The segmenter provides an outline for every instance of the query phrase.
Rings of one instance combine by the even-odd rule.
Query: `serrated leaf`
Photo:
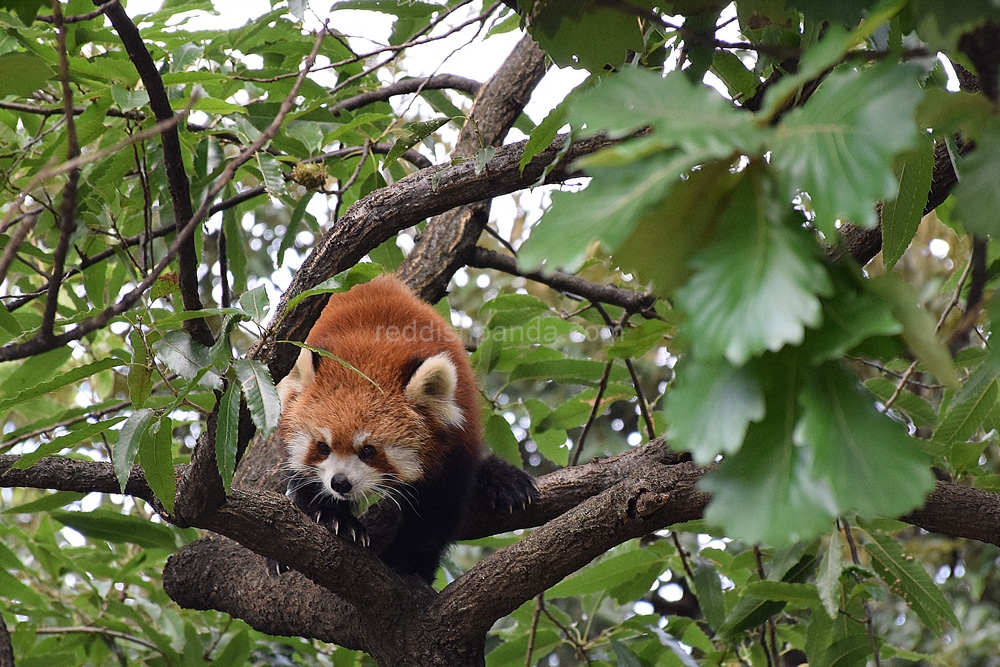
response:
[[[5,396],[4,405],[8,404],[11,398],[21,399],[22,392],[26,392],[49,380],[63,364],[69,360],[72,354],[72,350],[68,345],[44,353],[33,356],[18,364],[13,372],[7,376],[0,387],[0,391]],[[23,394],[26,399],[28,394]],[[18,362],[7,362],[16,364]]]
[[[592,411],[598,392],[598,388],[589,388],[564,402],[538,423],[537,430],[558,429],[564,430],[574,428],[584,424]],[[623,383],[609,383],[605,389],[601,400],[602,412],[614,402],[620,400],[629,400],[634,399],[636,395],[634,387]]]
[[[816,580],[816,585],[819,596],[824,608],[831,619],[836,618],[839,609],[841,593],[840,576],[844,566],[843,555],[843,542],[839,529],[835,528],[830,534],[830,540],[820,565]]]
[[[934,631],[941,630],[941,621],[949,624],[957,630],[962,630],[959,621],[951,605],[919,562],[904,554],[900,545],[891,537],[877,533],[868,533],[871,540],[864,548],[871,558],[872,568],[895,593],[904,599],[917,614],[926,626]]]
[[[829,238],[836,238],[837,233],[836,220],[849,220],[861,226],[870,227],[876,225],[875,202],[895,197],[898,184],[893,172],[895,156],[913,145],[918,137],[914,116],[921,94],[916,82],[916,68],[892,64],[863,70],[836,71],[829,75],[806,103],[784,115],[776,130],[773,146],[771,164],[778,170],[790,196],[806,191],[816,214],[815,224]]]
[[[701,465],[711,463],[719,453],[734,454],[742,445],[750,422],[759,422],[765,415],[764,396],[755,366],[735,367],[723,359],[707,360],[692,359],[678,370],[678,381],[665,397],[664,413],[668,421],[667,437],[675,447],[691,452],[695,461]]]
[[[281,406],[279,397],[267,367],[255,360],[239,359],[234,364],[241,390],[245,398],[253,420],[259,430],[266,436],[272,432],[277,425],[280,417]]]
[[[214,389],[222,390],[222,377],[211,368],[212,364],[209,348],[193,341],[189,335],[181,329],[167,332],[160,340],[153,343],[153,350],[168,368],[182,377],[189,380],[198,379],[200,385]]]
[[[553,192],[551,205],[519,250],[518,261],[522,268],[532,270],[545,264],[547,270],[565,269],[576,270],[584,260],[587,248],[592,241],[602,239],[612,251],[628,237],[642,213],[666,195],[682,174],[695,164],[688,157],[671,154],[657,154],[639,163],[590,169],[591,183],[581,192]]]
[[[118,435],[118,439],[113,448],[112,457],[115,472],[120,488],[124,492],[133,463],[139,451],[140,443],[142,438],[155,419],[154,412],[146,407],[133,412],[127,419]]]
[[[817,364],[827,361],[840,359],[855,347],[871,337],[896,335],[902,332],[903,326],[895,319],[891,305],[875,293],[856,290],[854,286],[839,280],[834,295],[822,301],[823,321],[822,326],[807,331],[804,346],[809,353],[810,363]]]
[[[265,188],[268,193],[275,196],[281,195],[285,193],[285,181],[281,169],[280,164],[274,156],[268,153],[262,151],[258,151],[256,157]]]
[[[135,516],[125,515],[109,510],[99,509],[91,512],[81,512],[56,510],[48,512],[55,520],[93,539],[117,543],[132,543],[147,548],[161,548],[171,550],[176,550],[176,540],[174,531],[165,525],[153,523]]]
[[[127,90],[113,84],[111,86],[111,96],[117,106],[123,111],[131,111],[139,108],[149,103],[149,98],[148,91],[143,89],[135,90]]]
[[[817,246],[806,232],[779,214],[775,216],[763,190],[766,185],[764,178],[747,178],[738,186],[719,226],[716,241],[692,260],[696,273],[677,293],[677,306],[689,315],[684,327],[694,353],[703,358],[724,357],[737,366],[767,350],[775,351],[787,344],[802,342],[806,327],[817,326],[823,318],[819,296],[831,294],[832,286],[825,269],[815,256]]]
[[[146,400],[150,396],[152,387],[152,374],[153,370],[146,345],[140,332],[132,329],[128,336],[133,351],[132,362],[129,366],[127,382],[129,397],[135,410],[142,408]]]
[[[103,371],[123,364],[122,360],[115,357],[110,357],[62,372],[55,378],[24,388],[15,395],[0,400],[0,416],[15,406],[60,388],[74,383]],[[59,355],[52,358],[52,370],[59,366],[67,355]],[[31,365],[44,377],[47,373],[35,365]],[[9,380],[11,386],[18,382]]]
[[[253,321],[259,324],[262,323],[270,307],[269,299],[264,284],[259,286],[245,293],[240,297],[239,302],[240,307],[250,316]]]
[[[900,259],[912,240],[922,219],[930,185],[934,162],[934,152],[933,143],[928,139],[923,139],[918,147],[904,154],[895,172],[898,179],[897,195],[894,200],[885,202],[881,211],[882,247],[883,259],[887,269],[892,269],[896,262]]]
[[[44,597],[35,591],[29,586],[23,583],[5,569],[0,569],[0,595],[5,599],[18,600],[27,605],[31,605],[37,609],[47,609],[52,602],[48,597]]]
[[[744,444],[736,454],[724,458],[720,466],[706,475],[698,486],[713,496],[704,516],[707,522],[725,527],[727,536],[753,543],[764,543],[780,546],[812,538],[828,531],[838,509],[828,480],[813,478],[810,451],[793,443],[791,416],[784,411],[790,407],[785,401],[773,406],[769,399],[767,414],[761,422],[750,425]]]
[[[928,460],[918,442],[907,436],[900,424],[877,412],[872,396],[858,387],[856,378],[835,362],[828,362],[804,377],[799,399],[805,412],[795,429],[794,440],[798,446],[811,448],[813,455],[812,473],[815,478],[829,481],[836,499],[839,515],[854,511],[866,517],[883,516],[895,517],[921,505],[925,496],[935,485]]]
[[[393,162],[403,155],[408,150],[450,121],[450,116],[426,121],[408,123],[402,126],[403,136],[396,140],[384,159],[383,168],[387,168]]]
[[[231,491],[232,480],[235,471],[238,440],[239,402],[239,394],[235,383],[230,383],[220,400],[216,430],[215,452],[219,471],[227,496]]]
[[[174,474],[172,428],[172,419],[164,414],[152,428],[148,428],[139,443],[139,458],[147,482],[168,513],[173,513],[174,498],[176,491],[176,482]]]
[[[693,582],[692,583],[701,609],[705,616],[706,621],[712,629],[717,630],[725,623],[725,600],[722,587],[722,582],[718,572],[712,563],[700,559],[695,562]]]
[[[27,469],[43,457],[48,456],[102,433],[125,419],[124,417],[116,417],[95,423],[89,423],[66,434],[55,438],[48,442],[42,443],[35,451],[21,456],[11,467],[17,469]]]
[[[948,412],[935,432],[933,438],[936,443],[946,445],[967,440],[983,425],[993,409],[997,404],[998,386],[996,381],[992,381],[984,387],[979,388],[983,391],[967,395],[962,401],[954,400],[949,406]]]

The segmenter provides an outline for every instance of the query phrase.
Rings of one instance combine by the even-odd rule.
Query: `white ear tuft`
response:
[[[444,424],[457,427],[462,425],[464,418],[461,410],[454,399],[457,382],[457,370],[447,353],[442,352],[427,359],[418,367],[404,389],[404,396],[408,401],[429,411],[431,415]]]
[[[281,401],[282,409],[287,409],[300,392],[310,385],[315,380],[314,353],[306,348],[302,348],[295,365],[286,377],[280,381],[276,387]]]

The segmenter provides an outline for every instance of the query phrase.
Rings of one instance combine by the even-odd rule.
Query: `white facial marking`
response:
[[[410,482],[418,480],[422,477],[422,467],[420,459],[417,453],[412,449],[394,446],[387,446],[383,450],[387,460],[394,470],[399,481],[404,482]]]
[[[382,477],[381,473],[363,462],[355,455],[344,457],[333,452],[327,459],[319,463],[315,468],[326,489],[336,498],[351,501],[359,501],[381,483]],[[339,474],[343,475],[350,481],[352,488],[345,495],[331,489],[331,481],[334,476]]]

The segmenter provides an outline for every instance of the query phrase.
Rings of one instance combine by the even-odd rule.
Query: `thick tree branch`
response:
[[[499,145],[522,112],[532,92],[546,72],[546,56],[526,34],[495,74],[481,89],[474,102],[470,115],[461,132],[453,156],[461,158],[471,158],[482,148]],[[465,265],[488,221],[491,199],[482,199],[443,214],[430,222],[396,274],[426,301],[435,302],[446,294],[448,284],[454,272]],[[491,171],[489,163],[484,173]]]

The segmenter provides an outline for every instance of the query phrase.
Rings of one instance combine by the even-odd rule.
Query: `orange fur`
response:
[[[334,294],[305,341],[312,347],[328,351],[354,368],[349,368],[333,359],[321,358],[314,377],[302,382],[303,365],[311,362],[308,353],[281,387],[284,401],[282,425],[288,443],[292,431],[308,431],[319,437],[319,430],[329,430],[331,449],[346,455],[353,449],[356,433],[369,432],[377,448],[383,442],[418,453],[423,471],[437,470],[440,458],[453,448],[461,448],[480,459],[482,452],[477,392],[474,375],[460,340],[451,327],[432,307],[416,298],[400,281],[385,275],[343,293]],[[407,368],[412,373],[415,363],[445,353],[457,374],[453,401],[460,414],[461,426],[443,423],[434,410],[407,398],[404,392]],[[390,467],[383,457],[371,462],[388,473]]]

